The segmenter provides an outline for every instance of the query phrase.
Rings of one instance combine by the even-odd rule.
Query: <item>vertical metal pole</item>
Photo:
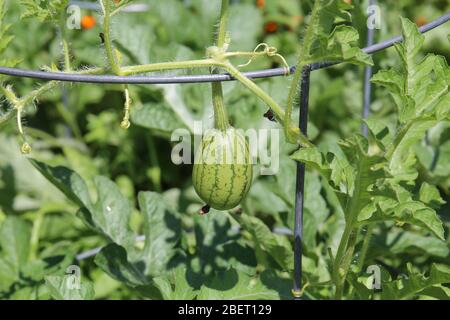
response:
[[[372,66],[366,66],[364,74],[364,84],[363,113],[362,115],[363,119],[367,119],[370,113],[371,95],[371,84],[370,80],[372,76]],[[367,46],[371,46],[374,41],[374,28],[369,26],[368,25],[367,42]],[[361,128],[363,135],[367,137],[368,135],[368,129],[365,123],[363,121]],[[369,6],[376,5],[376,0],[369,0]]]
[[[303,221],[304,190],[305,174],[305,165],[297,161],[296,191],[295,212],[294,243],[294,283],[292,292],[295,300],[300,300],[301,296],[302,280],[302,255]],[[311,67],[307,64],[302,71],[301,88],[300,104],[299,123],[299,127],[302,133],[306,135],[307,130],[309,95],[310,77]]]

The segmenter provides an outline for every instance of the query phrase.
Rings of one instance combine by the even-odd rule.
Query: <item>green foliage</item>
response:
[[[209,299],[214,300],[273,300],[282,298],[279,293],[270,287],[275,283],[265,282],[267,281],[264,273],[261,275],[259,281],[248,276],[233,269],[220,273],[202,286],[198,295],[197,298],[203,300]]]
[[[4,263],[9,265],[17,276],[19,275],[21,266],[28,260],[30,248],[30,238],[31,232],[30,225],[24,221],[16,217],[10,217],[3,222],[0,231],[0,243],[4,255],[3,259]]]
[[[47,21],[57,21],[61,18],[64,13],[66,8],[69,3],[69,0],[20,0],[21,5],[25,8],[20,18],[35,18],[42,22]]]
[[[139,204],[144,216],[144,232],[146,236],[143,251],[140,259],[145,265],[145,274],[157,275],[167,268],[170,261],[173,257],[175,253],[174,249],[179,239],[181,230],[180,219],[180,215],[169,208],[159,194],[151,192],[142,193],[138,194]]]
[[[127,253],[123,247],[115,244],[111,244],[101,249],[99,254],[95,258],[95,263],[106,272],[111,277],[131,287],[144,286],[150,282],[141,271],[133,264],[128,261]]]
[[[20,61],[20,59],[14,58],[9,58],[5,57],[5,52],[9,45],[14,38],[10,29],[12,25],[5,23],[5,16],[7,13],[6,4],[4,0],[0,0],[0,65],[6,67],[13,67],[17,65]],[[1,75],[0,80],[4,77]]]
[[[335,282],[345,281],[346,275],[338,275],[339,269],[349,269],[348,256],[352,256],[356,242],[351,235],[364,225],[392,220],[401,225],[409,224],[426,230],[444,241],[444,229],[443,224],[436,211],[444,202],[436,188],[424,182],[418,191],[416,187],[418,175],[415,156],[411,147],[425,136],[425,132],[444,119],[450,110],[450,105],[446,102],[448,98],[448,75],[449,69],[443,57],[429,55],[420,63],[416,64],[417,55],[423,42],[423,37],[418,31],[416,26],[406,19],[402,19],[402,26],[405,43],[395,45],[401,61],[401,71],[385,70],[380,71],[374,76],[373,81],[388,88],[398,109],[398,123],[396,128],[392,130],[378,121],[373,119],[367,122],[370,133],[368,138],[358,135],[339,142],[341,152],[321,152],[316,148],[307,148],[301,149],[292,155],[293,159],[303,162],[317,170],[328,180],[345,215],[346,228],[333,264]]]
[[[449,226],[450,176],[449,73],[445,26],[422,36],[408,19],[397,20],[399,16],[436,18],[444,12],[442,6],[411,0],[381,4],[386,27],[380,33],[381,40],[403,32],[405,42],[371,57],[359,49],[365,45],[366,27],[366,5],[356,0],[352,6],[340,0],[302,1],[266,1],[266,8],[256,8],[253,0],[231,3],[229,24],[230,50],[252,51],[260,42],[276,47],[291,65],[298,61],[297,43],[301,43],[300,64],[325,61],[348,62],[358,66],[341,65],[312,74],[308,131],[314,147],[303,148],[284,142],[285,136],[280,136],[279,169],[274,176],[256,176],[240,211],[211,211],[206,215],[197,214],[203,204],[193,190],[189,166],[175,166],[171,161],[171,133],[180,127],[193,133],[193,120],[201,120],[205,129],[213,124],[210,84],[130,86],[132,126],[126,131],[119,128],[124,100],[123,85],[64,85],[51,81],[46,91],[28,79],[3,78],[26,103],[29,123],[24,130],[33,148],[32,159],[21,155],[12,122],[2,122],[0,137],[0,299],[291,299],[294,238],[290,235],[294,222],[296,161],[304,163],[307,167],[304,205],[303,264],[304,299],[449,299]],[[212,44],[221,1],[141,0],[152,8],[148,12],[127,14],[119,11],[131,1],[112,6],[111,41],[122,66],[200,59],[205,56],[205,47]],[[44,66],[56,66],[67,56],[74,73],[88,66],[109,67],[101,48],[102,22],[90,30],[55,30],[55,24],[61,28],[67,1],[0,1],[0,65],[34,69]],[[267,110],[260,97],[240,82],[223,83],[224,98],[231,124],[236,128],[275,129],[281,126],[262,117]],[[362,93],[362,65],[374,64],[372,116],[366,120],[370,136],[359,136]],[[254,81],[269,97],[281,105],[288,104],[289,80],[280,77]],[[382,292],[371,290],[373,278],[366,268],[375,265],[380,267]],[[251,70],[280,65],[278,60],[260,56],[251,63]],[[188,68],[182,71],[165,71],[170,75],[198,74],[209,69]],[[0,119],[11,120],[12,114],[2,117],[12,101],[1,98]],[[264,24],[275,21],[279,30],[269,33]],[[248,60],[245,56],[229,59],[235,66]],[[71,48],[61,54],[61,35]],[[73,279],[73,267],[80,267],[81,279]],[[39,110],[27,107],[38,101]],[[29,31],[39,29],[39,38]],[[253,169],[259,173],[260,162]]]
[[[255,250],[257,253],[258,258],[262,260],[260,263],[264,263],[267,259],[267,255],[271,257],[279,266],[283,270],[289,271],[293,270],[293,264],[292,247],[290,243],[280,236],[274,235],[268,227],[260,220],[258,218],[245,215],[237,217],[238,222],[252,235],[255,246],[256,244]]]
[[[308,59],[309,63],[328,61],[332,61],[336,62],[343,61],[360,64],[373,64],[371,56],[363,52],[358,46],[359,34],[355,28],[345,24],[351,22],[352,18],[350,12],[352,6],[343,1],[333,1],[323,0],[317,2],[317,7],[316,16],[311,16],[307,33],[310,32],[311,43],[302,44],[308,51],[304,53],[304,58]]]
[[[35,299],[39,297],[38,293],[41,288],[45,286],[44,280],[47,276],[60,274],[64,270],[70,265],[73,259],[73,252],[68,251],[63,254],[42,254],[41,259],[31,260],[31,250],[34,250],[33,245],[31,227],[29,223],[17,217],[12,216],[5,219],[2,224],[0,230],[0,245],[2,250],[0,258],[0,297],[12,299]],[[45,289],[41,291],[44,293],[42,297],[46,297]]]
[[[433,296],[431,288],[436,288],[437,285],[449,283],[450,281],[450,269],[446,266],[432,265],[429,276],[425,276],[413,270],[411,265],[409,263],[407,278],[405,279],[399,279],[385,285],[381,297],[384,299],[404,299],[413,297],[414,295],[422,292],[426,295]],[[448,299],[448,294],[446,298]]]
[[[304,67],[308,65],[320,62],[346,62],[356,64],[362,64],[373,65],[372,58],[358,47],[359,33],[352,26],[348,25],[351,21],[351,15],[349,10],[353,7],[342,0],[327,1],[329,0],[319,0],[314,2],[313,6],[301,45],[300,53],[297,59],[296,71],[293,77],[291,87],[289,91],[287,105],[284,122],[284,128],[288,141],[295,142],[290,135],[288,131],[291,122],[291,115],[294,107],[294,103],[299,93],[299,85]]]
[[[70,288],[74,285],[73,283],[69,284],[68,282],[72,279],[68,277],[58,276],[49,276],[45,278],[45,282],[50,294],[54,299],[59,300],[92,300],[94,297],[94,291],[92,283],[88,282],[84,282],[79,284],[79,288]]]

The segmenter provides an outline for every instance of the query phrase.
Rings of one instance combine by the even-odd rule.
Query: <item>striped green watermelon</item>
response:
[[[213,129],[209,130],[203,137],[199,147],[196,153],[193,171],[193,185],[199,197],[211,207],[220,210],[227,210],[236,207],[243,199],[246,195],[250,187],[252,181],[253,171],[252,162],[249,147],[244,135],[232,126],[225,130]]]

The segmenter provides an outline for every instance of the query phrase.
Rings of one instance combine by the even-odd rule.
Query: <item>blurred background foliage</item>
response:
[[[248,230],[238,231],[236,222],[224,213],[213,211],[206,216],[198,216],[197,211],[203,205],[194,192],[190,176],[192,168],[188,165],[176,166],[171,161],[171,131],[181,127],[190,128],[192,118],[212,123],[210,84],[165,85],[134,85],[130,87],[133,101],[132,126],[127,130],[120,129],[123,103],[122,85],[65,84],[40,98],[38,107],[27,109],[26,130],[33,148],[32,157],[53,165],[64,165],[75,171],[85,180],[92,195],[96,193],[93,177],[108,176],[136,209],[139,191],[154,191],[162,194],[162,200],[179,215],[182,231],[176,247],[192,274],[186,276],[190,287],[197,288],[196,276],[216,275],[221,271],[220,279],[231,279],[235,289],[249,284],[244,275],[261,274],[262,282],[280,298],[289,298],[291,281],[286,268],[270,255],[262,258],[257,242]],[[153,296],[112,279],[99,268],[100,263],[92,258],[76,261],[76,254],[106,244],[106,240],[85,226],[74,214],[76,208],[39,173],[21,153],[14,121],[0,127],[0,224],[8,217],[17,217],[21,226],[31,238],[23,263],[28,262],[29,275],[24,271],[16,278],[10,276],[0,258],[0,297],[14,299],[55,297],[46,276],[63,272],[67,264],[80,264],[84,276],[92,283],[96,298],[121,299]],[[219,1],[201,0],[138,0],[149,5],[148,12],[119,14],[112,22],[114,42],[124,56],[124,65],[205,57],[205,49],[213,43],[214,27],[218,19]],[[324,149],[336,149],[336,141],[360,131],[361,122],[363,68],[354,66],[341,65],[316,72],[312,75],[309,134],[314,142]],[[264,42],[276,47],[291,65],[295,64],[297,48],[310,8],[310,1],[284,0],[236,0],[232,2],[229,29],[232,41],[230,50],[253,50],[258,43]],[[308,171],[306,176],[305,249],[305,276],[310,283],[328,280],[326,248],[336,246],[342,227],[342,212],[336,212],[336,199],[331,198],[317,173]],[[432,238],[412,228],[402,228],[386,222],[375,230],[368,256],[368,263],[379,263],[394,276],[405,272],[408,261],[422,272],[427,272],[432,262],[449,264],[449,243]],[[252,217],[269,228],[292,228],[295,184],[295,163],[287,157],[296,148],[282,143],[279,174],[257,177],[243,207],[246,216]],[[53,25],[32,19],[19,20],[22,10],[17,1],[8,1],[7,22],[12,24],[13,41],[5,52],[6,57],[20,57],[19,67],[29,69],[61,63],[61,42]],[[429,131],[426,139],[414,147],[421,171],[419,181],[437,185],[444,199],[450,203],[450,124],[443,123]],[[450,10],[447,0],[403,0],[398,1],[378,1],[382,11],[381,29],[376,31],[376,42],[400,34],[400,15],[422,25]],[[242,128],[274,128],[278,126],[263,117],[267,107],[236,81],[224,83],[226,103],[234,126]],[[83,9],[83,15],[93,15],[96,25],[68,32],[74,66],[103,66],[105,62],[100,36],[101,26],[96,12]],[[375,87],[373,92],[372,117],[395,122],[395,108],[386,91]],[[450,58],[447,25],[427,33],[423,54],[434,52]],[[257,81],[271,96],[285,106],[290,79],[279,77]],[[353,0],[353,26],[359,31],[361,48],[366,44],[366,1]],[[375,70],[398,65],[394,49],[389,49],[374,55]],[[7,78],[21,95],[36,87],[38,81],[30,79]],[[144,217],[134,208],[128,226],[137,234],[143,234]],[[330,296],[330,288],[312,287],[307,289],[308,298],[325,298]],[[247,70],[278,67],[277,61],[258,59]],[[447,203],[439,213],[445,224],[447,240],[450,222],[450,207]],[[293,239],[289,236],[275,235],[280,247],[291,248]],[[221,292],[211,289],[203,295],[211,297]],[[168,74],[193,74],[192,69]],[[243,272],[236,281],[236,272]]]

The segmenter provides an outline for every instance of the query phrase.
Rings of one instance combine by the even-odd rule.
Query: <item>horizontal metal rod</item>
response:
[[[80,7],[81,9],[97,11],[100,11],[101,9],[100,5],[97,3],[88,2],[84,1],[79,1],[73,0],[72,2],[71,0],[69,5],[72,5]],[[133,13],[142,12],[146,12],[150,10],[150,9],[149,5],[145,4],[131,4],[127,6],[126,6],[121,9],[121,12]]]
[[[34,71],[15,68],[0,67],[0,74],[18,77],[24,77],[45,80],[52,80],[72,82],[97,83],[114,84],[164,84],[187,83],[219,82],[236,80],[231,75],[227,74],[186,75],[184,76],[125,76],[103,75],[86,75],[57,72]],[[273,77],[285,75],[285,68],[274,68],[270,69],[248,72],[243,74],[252,79]],[[402,40],[402,36],[397,36],[380,43],[361,49],[366,53],[371,54],[389,47]],[[425,33],[445,23],[450,20],[450,12],[437,19],[419,28],[420,32]],[[312,70],[322,69],[337,64],[336,62],[324,62],[311,65]],[[295,68],[291,66],[290,73],[295,72]]]
[[[113,84],[165,84],[188,83],[200,83],[215,82],[232,81],[236,80],[228,74],[216,74],[194,75],[170,76],[125,76],[103,75],[91,75],[56,72],[51,72],[26,70],[15,68],[0,67],[0,74],[18,77],[34,78],[44,80],[53,80],[71,82],[98,83]],[[242,73],[247,77],[252,79],[273,77],[283,75],[285,74],[285,68],[275,68],[273,69],[261,70]],[[289,73],[295,72],[295,67],[291,67]]]
[[[102,247],[97,247],[83,252],[76,255],[76,259],[77,261],[81,261],[94,256],[101,251]],[[272,231],[275,234],[286,236],[291,236],[293,235],[293,231],[286,227],[274,227]],[[145,235],[139,235],[135,237],[135,241],[137,242],[141,242],[145,241]],[[233,232],[238,232],[242,229],[238,226],[233,226],[232,229]]]

